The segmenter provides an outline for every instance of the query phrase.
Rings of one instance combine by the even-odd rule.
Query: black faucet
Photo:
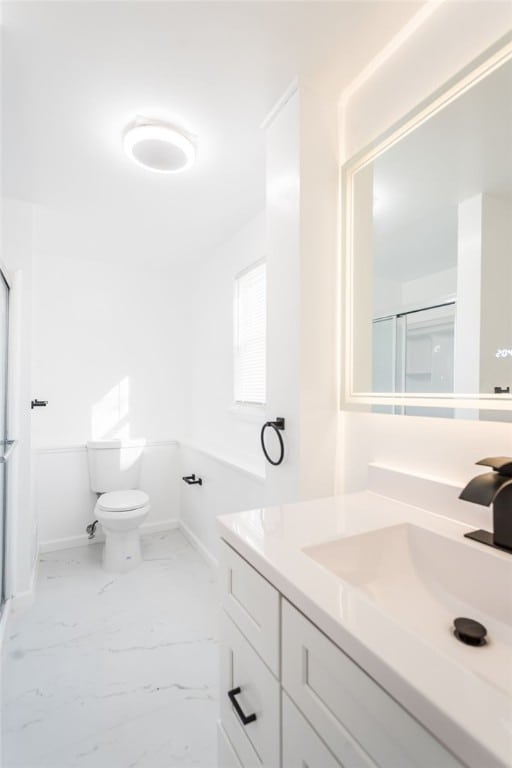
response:
[[[478,475],[470,481],[459,495],[460,499],[487,506],[493,503],[493,519],[494,533],[482,530],[473,531],[464,535],[465,536],[483,543],[512,553],[512,458],[506,457],[493,457],[480,460],[476,464],[492,467],[493,472]]]

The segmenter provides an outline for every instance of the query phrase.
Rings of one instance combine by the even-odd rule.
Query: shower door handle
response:
[[[48,401],[38,400],[37,398],[31,401],[31,409],[33,409],[36,407],[45,407],[48,405]]]

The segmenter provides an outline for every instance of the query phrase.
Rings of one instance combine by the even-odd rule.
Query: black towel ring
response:
[[[260,435],[261,445],[265,457],[270,464],[277,466],[281,464],[284,458],[284,442],[281,433],[285,428],[285,420],[283,417],[279,417],[274,421],[267,421],[262,427]],[[264,436],[266,428],[272,428],[275,432],[278,438],[280,446],[280,455],[278,460],[273,460],[268,453],[265,444]]]

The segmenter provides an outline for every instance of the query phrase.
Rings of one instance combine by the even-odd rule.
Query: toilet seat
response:
[[[138,490],[120,490],[106,493],[100,496],[97,503],[97,509],[105,512],[118,513],[137,510],[142,508],[149,504],[149,497],[145,492]]]

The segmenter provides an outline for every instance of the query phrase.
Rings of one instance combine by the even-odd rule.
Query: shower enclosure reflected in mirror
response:
[[[512,40],[509,36],[382,138],[347,163],[344,169],[345,342],[344,406],[370,406],[376,411],[512,420]]]
[[[6,570],[5,566],[6,548],[5,542],[7,530],[7,472],[8,464],[15,442],[8,439],[8,410],[7,405],[8,363],[9,311],[9,302],[10,288],[7,276],[0,265],[0,613],[1,613],[7,596],[6,591]]]

